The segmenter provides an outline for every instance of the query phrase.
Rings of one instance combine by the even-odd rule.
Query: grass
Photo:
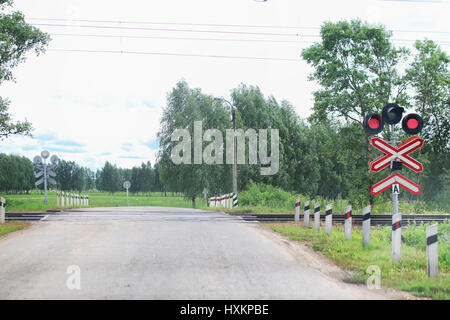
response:
[[[0,224],[0,236],[16,231],[21,230],[25,228],[29,225],[29,223],[17,221],[8,221],[3,224]]]
[[[4,195],[6,202],[6,212],[44,212],[48,210],[53,210],[57,209],[56,196],[56,191],[48,191],[48,203],[44,205],[44,195],[38,191],[34,191],[27,195]],[[129,206],[157,206],[174,207],[191,208],[192,206],[191,201],[185,199],[181,196],[172,196],[168,192],[167,197],[161,196],[161,192],[156,192],[149,195],[140,194],[138,195],[129,194]],[[113,194],[101,192],[84,192],[80,194],[89,195],[89,207],[108,207],[127,206],[126,192],[117,192]]]
[[[353,228],[352,240],[345,240],[342,225],[333,226],[332,235],[327,235],[323,229],[319,231],[314,229],[297,226],[292,223],[268,224],[273,230],[287,236],[293,240],[304,242],[313,249],[322,253],[333,260],[340,266],[346,269],[354,271],[353,276],[345,281],[355,283],[365,283],[369,275],[365,272],[370,265],[377,265],[381,271],[381,285],[411,292],[413,295],[438,299],[450,300],[450,242],[443,236],[439,236],[439,278],[427,278],[426,251],[426,238],[422,236],[420,242],[417,235],[422,233],[426,225],[418,226],[414,225],[403,232],[406,243],[402,243],[402,264],[396,264],[392,263],[391,243],[389,237],[392,230],[388,227],[382,227],[372,228],[370,247],[362,248],[362,233],[360,228]],[[448,236],[450,228],[450,223],[439,225],[440,235],[446,234]]]

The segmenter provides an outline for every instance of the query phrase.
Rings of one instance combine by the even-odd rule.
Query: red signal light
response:
[[[384,122],[379,114],[371,113],[373,114],[368,114],[364,119],[363,124],[364,130],[370,135],[375,135],[379,133],[383,130],[384,126]]]
[[[377,129],[379,127],[380,123],[377,118],[373,118],[369,120],[368,124],[371,129]]]
[[[423,127],[423,121],[421,117],[417,114],[412,113],[405,116],[402,121],[402,127],[405,132],[412,135],[420,133]]]
[[[415,119],[409,119],[407,122],[407,127],[411,129],[414,129],[418,127],[418,121]]]

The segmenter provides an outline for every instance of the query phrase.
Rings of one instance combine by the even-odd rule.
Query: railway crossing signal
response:
[[[35,167],[38,171],[34,174],[36,178],[41,178],[35,182],[36,187],[44,182],[44,190],[45,194],[44,203],[48,203],[47,194],[47,187],[48,183],[56,185],[56,181],[51,177],[56,177],[56,173],[53,170],[59,162],[59,158],[55,155],[50,158],[51,164],[46,164],[46,160],[49,156],[49,152],[46,150],[42,151],[40,156],[35,156],[33,160]]]
[[[419,194],[421,191],[421,187],[398,173],[402,168],[403,164],[407,167],[416,172],[422,172],[423,168],[422,164],[408,155],[423,146],[424,140],[417,136],[413,136],[397,146],[394,133],[394,125],[401,121],[402,129],[408,134],[414,135],[420,133],[423,127],[423,120],[418,114],[409,114],[402,118],[405,109],[394,103],[389,103],[383,108],[381,116],[377,114],[369,114],[364,118],[363,127],[367,134],[372,135],[376,135],[382,131],[385,123],[390,124],[391,134],[391,141],[388,143],[377,137],[370,137],[370,144],[385,154],[372,161],[369,165],[370,170],[377,172],[389,166],[392,174],[371,187],[370,194],[377,195],[387,189],[392,188],[392,193],[393,213],[392,220],[393,224],[392,235],[392,258],[394,262],[401,263],[401,215],[398,211],[398,202],[399,186],[415,194]]]

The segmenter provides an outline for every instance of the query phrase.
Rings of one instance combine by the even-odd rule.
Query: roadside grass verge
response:
[[[0,237],[9,233],[16,231],[21,230],[29,226],[29,223],[17,221],[8,221],[3,224],[0,224]]]
[[[29,194],[21,195],[4,195],[6,202],[6,212],[44,212],[48,210],[53,210],[57,209],[56,196],[56,191],[48,191],[48,203],[44,205],[44,195],[39,192],[33,192]],[[148,195],[146,194],[129,194],[129,206],[158,206],[171,207],[192,208],[191,201],[187,200],[182,196],[172,196],[168,193],[167,197],[161,195],[160,191]],[[89,207],[110,207],[127,206],[126,192],[117,192],[113,194],[102,192],[84,192],[80,194],[89,196]],[[65,206],[66,210],[69,207]]]
[[[377,227],[371,229],[370,247],[362,248],[362,232],[360,228],[353,228],[352,240],[345,240],[343,226],[339,224],[333,226],[332,235],[327,235],[323,229],[319,231],[301,226],[297,226],[293,223],[283,223],[267,224],[271,229],[284,235],[295,241],[301,241],[316,251],[322,252],[326,256],[334,261],[340,266],[348,270],[354,271],[353,276],[345,281],[355,283],[365,283],[370,275],[366,273],[369,266],[376,265],[381,269],[381,285],[410,292],[414,295],[422,297],[429,297],[436,299],[450,300],[450,244],[448,238],[450,230],[450,222],[439,224],[439,277],[435,279],[427,277],[426,252],[426,238],[423,233],[427,225],[413,225],[402,232],[405,241],[402,245],[402,264],[396,264],[392,262],[391,244],[390,240],[391,228],[387,227]]]

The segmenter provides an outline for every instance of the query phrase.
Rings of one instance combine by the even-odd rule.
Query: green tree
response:
[[[23,14],[17,11],[11,12],[10,8],[13,2],[12,0],[0,0],[0,85],[5,81],[9,81],[14,80],[11,70],[26,59],[25,55],[29,50],[34,49],[37,55],[43,52],[50,39],[49,35],[26,23]],[[9,112],[9,100],[0,97],[0,140],[6,139],[11,135],[19,134],[22,135],[30,135],[32,128],[31,123],[24,121],[13,122],[12,116]]]
[[[232,166],[221,164],[208,165],[204,163],[200,164],[173,164],[171,157],[171,151],[179,142],[171,140],[173,132],[178,129],[187,129],[192,139],[191,145],[193,145],[194,129],[194,121],[203,121],[203,131],[212,128],[220,130],[225,138],[225,129],[230,127],[230,121],[229,110],[227,110],[219,103],[213,103],[213,97],[204,94],[198,89],[191,89],[185,81],[179,81],[176,86],[168,95],[167,100],[167,104],[163,112],[160,129],[158,133],[158,137],[160,141],[161,150],[158,157],[159,164],[158,168],[159,176],[165,191],[173,191],[182,190],[186,197],[190,198],[194,207],[196,198],[206,186],[212,195],[217,190],[212,190],[220,181],[222,192],[231,192],[231,181],[230,174],[225,177],[221,174],[226,166],[229,173]],[[191,159],[194,159],[194,151],[192,147],[188,152]],[[203,147],[210,143],[204,142]]]
[[[446,190],[448,196],[448,185],[450,170],[450,138],[449,134],[450,128],[450,85],[449,56],[443,51],[431,40],[426,40],[422,41],[416,41],[415,45],[416,53],[413,61],[407,71],[407,78],[413,92],[413,105],[415,109],[422,117],[424,121],[424,127],[421,134],[425,141],[424,147],[419,152],[419,159],[427,164],[424,167],[424,172],[416,175],[417,182],[423,184],[423,192],[425,199],[429,200]]]

